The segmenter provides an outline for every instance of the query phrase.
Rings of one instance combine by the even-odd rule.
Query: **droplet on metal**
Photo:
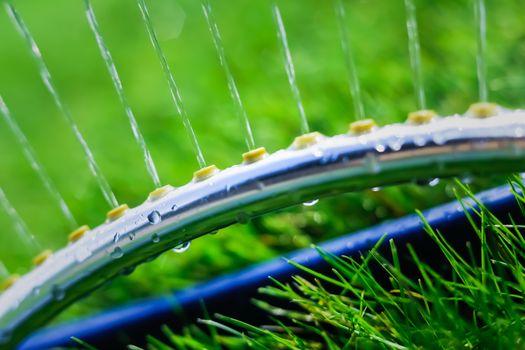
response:
[[[314,200],[307,201],[303,203],[303,205],[308,207],[316,205],[319,201],[319,199],[312,199]]]
[[[251,218],[247,213],[241,212],[237,214],[236,217],[237,222],[241,224],[246,224],[250,222]]]
[[[65,296],[65,290],[59,286],[57,285],[53,285],[51,290],[51,294],[54,300],[59,301],[63,300]]]
[[[189,241],[187,241],[173,248],[173,251],[176,253],[182,253],[188,250],[191,244],[191,242]]]
[[[160,237],[158,233],[153,233],[151,237],[152,242],[154,243],[158,243],[160,241]]]
[[[117,259],[121,258],[124,254],[123,249],[117,246],[113,250],[110,254],[111,258],[116,259]]]
[[[162,217],[160,213],[159,212],[155,210],[156,211],[151,212],[147,217],[150,224],[157,224],[161,222],[162,221]]]

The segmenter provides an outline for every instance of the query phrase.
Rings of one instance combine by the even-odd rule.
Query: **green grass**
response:
[[[460,349],[522,349],[525,331],[525,311],[523,291],[525,287],[525,240],[520,225],[515,225],[510,217],[504,221],[496,217],[481,203],[477,201],[470,190],[460,185],[473,201],[461,200],[476,236],[475,241],[467,243],[467,253],[461,253],[450,245],[442,234],[431,227],[421,214],[425,231],[432,239],[437,250],[441,252],[445,265],[436,270],[409,245],[407,259],[400,255],[394,241],[381,240],[368,252],[359,258],[339,257],[317,250],[332,267],[331,275],[320,273],[290,261],[294,266],[306,273],[306,277],[294,277],[292,284],[284,284],[274,279],[273,285],[260,289],[261,299],[253,302],[272,318],[271,324],[259,327],[222,315],[215,315],[213,319],[200,320],[203,327],[190,326],[179,335],[163,327],[166,340],[149,337],[147,349],[154,350],[177,349],[297,349]],[[521,207],[525,208],[524,185],[517,175],[512,182],[516,198]],[[284,300],[280,305],[290,305],[290,310],[274,306],[263,299],[269,297]],[[378,254],[378,248],[387,243],[390,247],[390,254]],[[388,282],[379,282],[378,275],[386,275]],[[415,267],[417,273],[409,275],[406,271]],[[451,270],[451,277],[444,277],[443,271]],[[474,202],[479,208],[471,208]]]
[[[68,310],[60,320],[94,312],[140,297],[166,292],[345,233],[440,203],[452,198],[447,180],[432,188],[407,185],[345,195],[322,201],[313,208],[295,208],[221,231],[220,234],[197,240],[186,254],[165,254],[155,261],[139,268],[131,276],[119,279]],[[141,203],[153,186],[141,157],[86,22],[82,1],[58,0],[39,2],[13,0],[35,37],[67,106],[84,134],[119,201],[134,205]],[[208,162],[224,167],[238,163],[245,148],[235,112],[199,3],[192,0],[158,0],[148,2],[157,32]],[[37,69],[2,8],[0,12],[0,92],[79,222],[95,226],[102,222],[108,208],[89,173],[81,151],[39,79]],[[166,82],[134,1],[94,0],[94,7],[103,33],[114,58],[128,96],[163,181],[176,186],[186,183],[197,166],[189,143],[171,102]],[[254,130],[256,143],[274,151],[288,146],[299,131],[299,119],[287,84],[269,1],[211,1],[233,73]],[[345,132],[354,110],[348,89],[334,8],[332,1],[279,1],[306,111],[312,129],[331,135]],[[348,13],[348,27],[364,97],[365,112],[382,123],[401,121],[416,105],[411,81],[402,1],[356,0],[344,2]],[[444,114],[463,112],[477,97],[473,11],[471,1],[416,1],[422,47],[423,72],[429,106]],[[0,184],[41,244],[54,250],[63,247],[70,229],[28,165],[2,120],[0,128]],[[491,100],[513,108],[524,104],[525,73],[520,59],[525,53],[525,32],[520,15],[522,2],[487,0],[489,89]],[[29,271],[32,254],[23,250],[7,216],[0,212],[0,257],[11,273]],[[483,180],[474,188],[482,188],[499,181]]]

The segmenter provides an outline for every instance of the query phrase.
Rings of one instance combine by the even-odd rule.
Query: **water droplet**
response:
[[[370,191],[375,192],[379,192],[381,189],[381,187],[374,187],[370,189],[372,190]]]
[[[134,266],[129,267],[125,268],[120,271],[120,275],[124,275],[125,276],[129,275],[134,272],[136,267]]]
[[[113,242],[115,243],[119,240],[120,236],[120,235],[119,233],[115,233],[113,238]]]
[[[178,210],[178,205],[174,204],[171,208],[172,211],[174,211]]]
[[[161,215],[158,211],[154,211],[150,213],[147,218],[151,225],[152,224],[157,224],[161,222],[162,218],[161,219]]]
[[[59,301],[63,300],[65,296],[65,292],[61,287],[57,285],[53,285],[51,290],[51,294],[53,298],[55,301]]]
[[[439,184],[440,180],[439,178],[433,178],[435,179],[431,179],[428,183],[429,186],[432,187],[433,187]]]
[[[185,242],[173,248],[173,251],[176,253],[182,253],[188,250],[190,246],[191,242],[189,241],[187,242]]]
[[[427,141],[425,136],[416,136],[415,135],[414,140],[415,145],[422,147],[423,146],[426,144],[426,140]]]
[[[370,173],[378,173],[380,170],[380,165],[379,165],[377,157],[373,154],[372,153],[368,153],[365,158],[365,163]]]
[[[242,224],[246,224],[250,222],[251,218],[250,217],[247,213],[241,212],[236,215],[236,219],[238,223]]]
[[[394,151],[398,151],[402,148],[403,140],[399,138],[395,138],[388,141],[388,146]]]
[[[385,149],[386,149],[384,145],[381,144],[377,144],[375,148],[377,152],[381,153],[385,151]]]
[[[160,237],[158,233],[153,233],[151,237],[152,242],[154,243],[158,243],[160,241]]]
[[[438,145],[442,145],[446,143],[446,138],[444,134],[439,132],[437,133],[435,133],[432,138],[433,142]]]
[[[113,250],[110,254],[111,258],[116,259],[117,259],[121,258],[124,254],[123,250],[119,247],[118,246],[113,249]]]
[[[303,203],[304,206],[308,206],[307,207],[316,205],[319,201],[319,199],[313,199],[315,200],[308,201]]]

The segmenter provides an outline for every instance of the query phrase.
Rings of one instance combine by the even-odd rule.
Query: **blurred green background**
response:
[[[185,254],[166,253],[153,262],[138,268],[131,276],[118,279],[71,308],[61,319],[109,307],[135,298],[167,292],[314,243],[448,200],[453,195],[448,181],[441,181],[436,187],[406,185],[324,199],[314,207],[296,207],[223,230],[219,234],[196,240]],[[142,202],[153,187],[126,119],[85,18],[83,0],[26,1],[18,0],[14,2],[38,43],[60,93],[81,130],[119,201],[133,206]],[[206,160],[222,168],[238,163],[245,148],[244,137],[198,0],[148,0],[150,12],[161,43],[174,74]],[[3,8],[0,12],[0,93],[79,223],[95,226],[102,222],[108,207],[88,169],[81,149],[41,81],[35,64]],[[136,2],[119,0],[93,0],[93,5],[103,34],[112,53],[125,90],[164,184],[177,186],[186,183],[198,167],[189,140],[175,111],[161,67],[149,39]],[[286,77],[269,1],[213,0],[212,4],[232,71],[254,132],[256,144],[272,152],[288,146],[300,130],[299,118]],[[310,128],[328,135],[344,133],[349,122],[355,120],[333,1],[300,0],[279,2]],[[365,112],[382,124],[403,121],[408,111],[416,109],[408,54],[404,2],[400,0],[344,0],[348,31],[363,92]],[[427,104],[441,114],[462,113],[477,99],[475,21],[472,1],[442,0],[416,0]],[[60,249],[71,229],[27,162],[4,121],[0,120],[0,185],[43,248]],[[490,100],[511,107],[522,106],[525,99],[525,43],[521,1],[487,0],[488,45],[487,58]],[[0,258],[11,274],[27,272],[37,251],[25,248],[4,211],[0,211]],[[476,179],[476,189],[498,180]]]

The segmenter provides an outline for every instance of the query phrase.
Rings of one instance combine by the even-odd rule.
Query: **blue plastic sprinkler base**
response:
[[[159,334],[160,325],[166,324],[176,330],[203,317],[202,301],[210,314],[218,312],[250,322],[260,323],[267,320],[265,315],[252,304],[250,300],[257,295],[257,288],[270,284],[269,275],[284,282],[300,271],[282,258],[277,258],[243,270],[223,276],[170,295],[143,300],[93,316],[63,325],[40,330],[32,335],[19,345],[18,349],[28,350],[45,349],[79,345],[71,340],[72,335],[100,349],[114,349],[125,348],[125,344],[143,344],[147,334]],[[419,216],[414,214],[331,240],[319,245],[323,250],[336,255],[355,256],[370,249],[384,235],[395,240],[402,257],[405,246],[408,242],[429,261],[439,267],[442,257],[429,237],[424,233]],[[465,246],[465,242],[474,237],[470,226],[459,203],[455,201],[425,211],[424,216],[432,227],[440,230],[454,247],[461,249]],[[506,221],[510,215],[519,223],[523,218],[515,199],[507,186],[502,186],[476,195],[495,215]],[[308,267],[318,270],[325,270],[329,267],[315,249],[301,249],[290,254],[285,257]]]

